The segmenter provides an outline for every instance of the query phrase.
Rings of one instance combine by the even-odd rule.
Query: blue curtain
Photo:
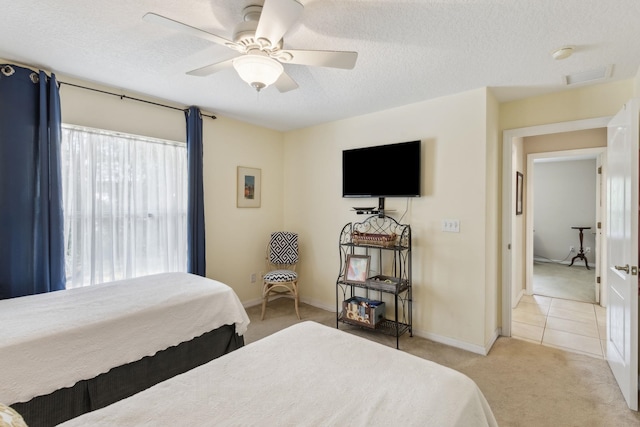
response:
[[[197,107],[191,107],[185,112],[187,123],[187,139],[188,184],[187,233],[187,242],[188,246],[187,257],[187,272],[204,276],[206,273],[205,250],[204,198],[203,189],[203,144],[202,119],[200,111]]]
[[[0,299],[10,298],[64,289],[65,285],[63,225],[61,192],[60,153],[61,118],[59,93],[55,76],[12,65],[0,64]]]

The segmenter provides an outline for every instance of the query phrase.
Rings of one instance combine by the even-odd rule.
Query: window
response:
[[[168,271],[187,271],[187,173],[186,144],[69,125],[62,125],[61,155],[67,288],[72,288]]]

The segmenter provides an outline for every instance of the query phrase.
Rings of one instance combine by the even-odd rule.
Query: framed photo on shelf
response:
[[[520,172],[516,172],[516,206],[515,204],[516,215],[521,215],[523,212],[523,174]]]
[[[237,208],[259,208],[261,205],[261,170],[262,169],[238,166],[237,169]]]
[[[370,256],[366,255],[358,255],[348,254],[346,259],[345,276],[345,282],[354,283],[366,283],[368,276],[370,261]]]

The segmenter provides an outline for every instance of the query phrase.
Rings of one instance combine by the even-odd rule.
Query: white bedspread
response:
[[[437,364],[332,328],[311,322],[303,322],[219,358],[112,405],[61,424],[65,427],[95,426],[229,426],[300,426],[342,425],[359,426],[497,426],[496,421],[484,397],[474,382],[465,375]]]
[[[166,273],[98,285],[5,300],[0,300],[0,402],[7,404],[27,401],[36,396],[50,393],[60,388],[71,386],[81,380],[92,378],[117,366],[138,360],[167,348],[192,339],[221,326],[235,324],[236,332],[241,335],[246,331],[249,319],[235,292],[225,284],[195,275],[183,273]]]

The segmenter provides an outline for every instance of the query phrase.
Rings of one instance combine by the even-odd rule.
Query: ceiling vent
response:
[[[592,83],[610,78],[612,74],[612,65],[602,67],[587,71],[575,73],[573,74],[564,76],[564,83],[567,85],[574,85],[586,83]]]

